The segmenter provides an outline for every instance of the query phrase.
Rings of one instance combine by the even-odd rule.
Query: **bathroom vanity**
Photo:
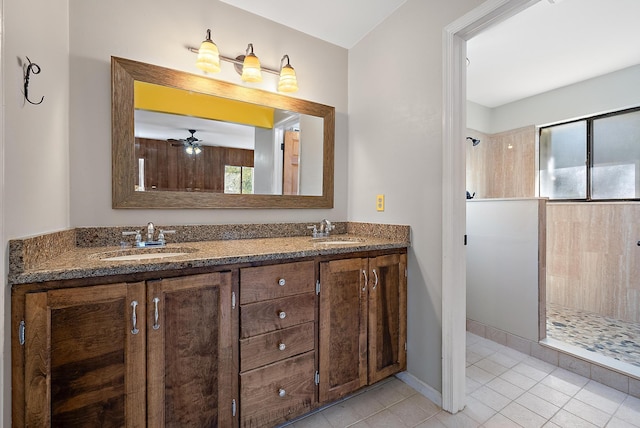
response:
[[[304,414],[406,368],[406,302],[408,227],[398,235],[369,234],[347,228],[348,233],[321,239],[301,236],[175,242],[162,250],[177,255],[162,257],[151,251],[122,250],[112,246],[80,246],[82,231],[69,231],[52,238],[70,245],[65,251],[55,251],[37,239],[11,242],[13,426],[171,426],[270,427]],[[134,258],[143,253],[151,258]],[[125,260],[112,259],[124,254]]]

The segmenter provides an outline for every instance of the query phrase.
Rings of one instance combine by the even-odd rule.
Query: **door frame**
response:
[[[444,28],[443,37],[443,145],[442,272],[442,409],[454,414],[465,407],[466,317],[466,268],[464,240],[466,225],[465,172],[466,164],[465,151],[466,109],[466,41],[492,26],[505,20],[541,0],[489,0]]]

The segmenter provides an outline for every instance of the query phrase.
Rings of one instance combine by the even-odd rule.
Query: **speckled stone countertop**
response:
[[[9,246],[10,269],[8,278],[11,285],[70,279],[84,278],[213,266],[262,261],[271,261],[364,251],[405,248],[410,245],[410,226],[385,225],[366,223],[336,223],[336,229],[329,238],[312,239],[305,224],[262,225],[169,226],[162,229],[177,229],[176,235],[168,235],[168,244],[161,249],[155,248],[143,249],[121,248],[122,232],[132,228],[81,228],[17,240],[10,241]],[[148,252],[185,253],[178,256],[148,259],[120,261],[110,261],[101,259],[116,256]],[[328,240],[341,242],[332,244],[322,242]]]

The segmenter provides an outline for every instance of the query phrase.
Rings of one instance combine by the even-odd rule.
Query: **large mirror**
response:
[[[335,111],[333,107],[219,81],[205,77],[112,56],[112,207],[120,208],[333,208],[333,180]]]

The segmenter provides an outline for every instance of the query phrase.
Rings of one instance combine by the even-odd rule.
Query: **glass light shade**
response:
[[[278,92],[298,92],[298,86],[295,71],[288,63],[287,65],[283,66],[280,72],[280,76],[278,86]]]
[[[199,49],[196,64],[197,67],[205,72],[214,73],[220,72],[220,65],[219,52],[217,46],[210,39],[206,39],[208,40],[203,41]]]
[[[185,148],[186,153],[190,155],[193,154],[194,151],[193,146],[190,145]]]
[[[262,80],[261,69],[259,59],[252,53],[248,53],[250,54],[246,55],[243,63],[242,76],[242,80],[248,82],[261,82]]]
[[[195,145],[193,149],[193,150],[196,155],[201,153],[202,151],[201,147],[199,145]]]

